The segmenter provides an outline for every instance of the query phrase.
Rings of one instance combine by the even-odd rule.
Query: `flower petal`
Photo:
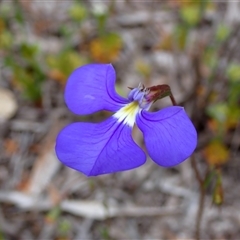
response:
[[[196,147],[197,143],[197,134],[195,129],[192,123],[186,113],[182,107],[167,107],[157,112],[153,112],[141,111],[137,117],[136,122],[141,131],[143,132],[145,144],[149,154],[153,161],[154,161],[161,166],[165,167],[169,167],[174,166],[180,163],[188,158],[192,154]]]
[[[141,149],[133,140],[131,134],[132,129],[128,126],[117,122],[117,119],[112,117],[99,124],[87,123],[76,123],[69,125],[63,129],[57,137],[56,146],[56,152],[60,161],[69,167],[79,171],[88,176],[93,176],[127,170],[141,166],[146,160],[146,155]]]
[[[65,101],[69,109],[73,112],[81,115],[90,114],[95,112],[101,110],[117,111],[119,109],[125,104],[130,101],[118,95],[115,90],[115,71],[111,64],[89,64],[78,68],[72,73],[68,79],[66,86],[65,93]]]

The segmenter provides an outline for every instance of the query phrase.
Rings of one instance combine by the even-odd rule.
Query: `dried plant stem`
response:
[[[199,202],[197,215],[196,217],[195,238],[196,240],[200,240],[201,231],[201,224],[204,211],[205,195],[205,190],[203,180],[198,170],[195,159],[195,158],[194,154],[192,157],[191,164],[195,174],[197,180],[199,184],[200,192]]]
[[[196,225],[195,234],[196,240],[200,240],[201,239],[200,237],[202,217],[204,212],[205,195],[205,188],[204,190],[203,185],[201,185],[200,190],[199,206],[197,215],[196,220]]]
[[[172,94],[169,96],[172,102],[173,106],[176,106],[177,104],[175,100],[175,99]]]

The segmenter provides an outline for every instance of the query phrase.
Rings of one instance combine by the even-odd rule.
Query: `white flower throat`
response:
[[[147,100],[146,95],[150,92],[141,84],[139,84],[138,88],[135,88],[131,90],[128,96],[128,99],[133,101],[123,107],[112,116],[118,119],[118,122],[123,122],[123,123],[128,125],[131,127],[133,127],[135,122],[136,116],[140,110],[144,109],[145,110],[149,110],[150,107],[152,103]]]

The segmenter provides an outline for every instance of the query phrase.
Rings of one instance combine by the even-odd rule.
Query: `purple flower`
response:
[[[115,71],[111,64],[89,64],[76,69],[70,76],[67,83],[65,93],[65,100],[68,107],[72,112],[82,115],[91,114],[98,111],[103,110],[114,112],[112,116],[106,120],[100,123],[88,123],[82,122],[70,124],[63,129],[59,134],[56,141],[56,152],[60,161],[67,166],[83,173],[88,176],[96,176],[102,174],[112,173],[132,169],[144,164],[146,160],[146,156],[144,152],[133,140],[131,134],[133,126],[135,122],[142,132],[148,153],[154,162],[163,167],[169,167],[177,165],[187,159],[193,152],[196,147],[197,141],[197,133],[192,123],[182,107],[176,106],[167,107],[157,112],[148,112],[151,105],[155,100],[151,99],[151,94],[148,89],[141,85],[137,88],[132,89],[129,94],[127,99],[120,96],[115,92]]]

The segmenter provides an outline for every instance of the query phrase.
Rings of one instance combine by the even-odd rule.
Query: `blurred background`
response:
[[[240,235],[240,170],[240,5],[239,1],[153,0],[146,1],[140,0],[84,1],[62,0],[21,0],[17,1],[4,0],[0,2],[0,239],[143,239],[237,239]],[[92,178],[87,178],[83,175],[62,165],[56,158],[54,149],[56,136],[62,127],[74,121],[84,121],[99,122],[108,117],[109,113],[102,112],[89,116],[76,116],[67,109],[63,99],[64,87],[69,74],[77,67],[91,62],[112,63],[117,71],[117,81],[116,90],[123,96],[127,96],[130,87],[137,87],[140,81],[148,87],[164,83],[169,85],[178,104],[185,107],[198,132],[198,146],[192,157],[177,167],[166,169],[157,166],[150,160],[143,166],[135,170]],[[154,103],[153,111],[172,104],[169,98]],[[133,135],[136,142],[144,148],[142,134],[134,128]]]

